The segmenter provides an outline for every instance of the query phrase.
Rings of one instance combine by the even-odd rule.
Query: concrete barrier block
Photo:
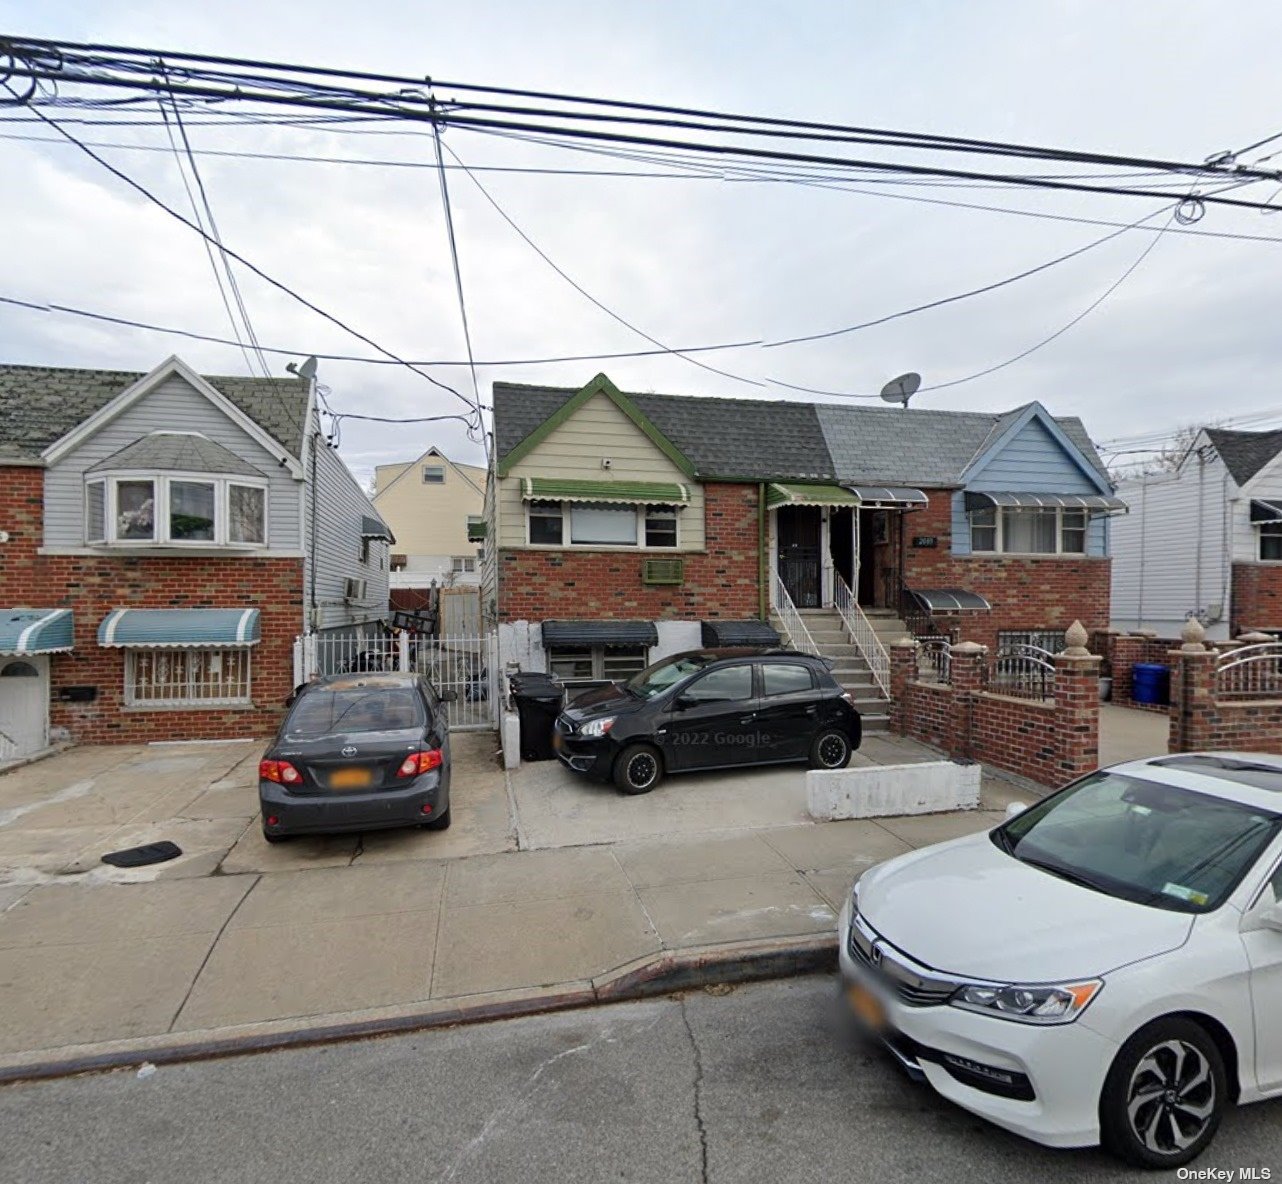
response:
[[[513,712],[505,712],[502,717],[501,730],[501,744],[503,755],[504,769],[511,770],[520,766],[520,725],[519,716]]]
[[[822,821],[908,815],[977,808],[980,803],[981,767],[978,763],[965,765],[946,760],[905,765],[853,767],[839,770],[809,770],[806,781],[808,811],[812,818]]]

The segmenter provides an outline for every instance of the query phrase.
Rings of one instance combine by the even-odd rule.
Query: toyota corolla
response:
[[[1211,1142],[1227,1105],[1282,1096],[1282,758],[1256,755],[1186,754],[1123,764],[1090,775],[1012,817],[994,830],[900,856],[865,873],[846,902],[839,923],[840,966],[852,1007],[911,1074],[961,1106],[1013,1132],[1056,1148],[1101,1144],[1135,1165],[1167,1169],[1189,1162]]]

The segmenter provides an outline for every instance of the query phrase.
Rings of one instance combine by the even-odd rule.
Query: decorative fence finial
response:
[[[1087,657],[1091,656],[1087,648],[1088,634],[1080,620],[1075,620],[1065,633],[1066,648],[1064,654],[1071,657]]]
[[[1206,635],[1204,627],[1197,618],[1191,617],[1181,631],[1181,638],[1183,643],[1181,647],[1181,652],[1203,652],[1207,649],[1203,643]]]

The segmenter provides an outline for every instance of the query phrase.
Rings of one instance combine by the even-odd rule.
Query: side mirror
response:
[[[1273,904],[1264,908],[1258,919],[1259,926],[1277,931],[1282,932],[1282,900],[1275,900]]]
[[[1005,810],[1005,816],[1008,820],[1013,818],[1024,812],[1027,807],[1024,803],[1013,801],[1008,804]]]
[[[684,694],[679,694],[674,699],[672,705],[673,709],[679,711],[685,710],[695,705],[700,701]]]

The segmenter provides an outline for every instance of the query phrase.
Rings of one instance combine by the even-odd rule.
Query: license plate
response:
[[[861,984],[852,983],[847,986],[847,999],[852,1010],[861,1021],[874,1032],[881,1033],[887,1026],[887,1019],[885,1009],[880,999],[871,991]]]
[[[341,768],[333,771],[330,776],[329,782],[331,789],[351,789],[368,787],[372,780],[370,770],[363,768]]]

